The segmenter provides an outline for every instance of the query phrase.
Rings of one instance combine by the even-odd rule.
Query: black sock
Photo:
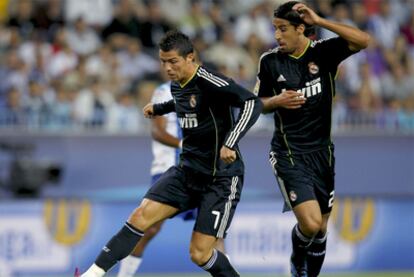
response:
[[[206,264],[199,266],[202,268],[207,271],[214,277],[237,277],[241,276],[239,274],[233,267],[226,256],[221,252],[215,249],[214,248],[213,253],[213,254]]]
[[[323,232],[319,232],[308,249],[307,250],[307,258],[308,276],[311,277],[315,277],[319,274],[323,264],[325,256],[326,250],[327,235],[322,233]]]
[[[292,232],[292,251],[291,260],[295,266],[295,270],[298,271],[306,270],[306,268],[307,248],[311,245],[312,241],[312,238],[310,238],[304,235],[300,230],[298,224],[297,224],[293,227]]]
[[[143,236],[143,232],[142,232],[135,228],[129,223],[125,223],[121,230],[104,246],[101,252],[94,263],[101,268],[106,272],[120,260],[128,256],[132,251],[139,240]]]

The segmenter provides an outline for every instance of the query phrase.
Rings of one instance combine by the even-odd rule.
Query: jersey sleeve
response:
[[[357,52],[350,50],[347,41],[341,37],[334,37],[326,40],[322,40],[316,45],[319,49],[320,57],[322,57],[322,61],[327,64],[331,72],[335,72],[339,64],[344,60],[353,54],[358,53]]]
[[[169,100],[171,101],[155,104],[153,105],[153,109],[154,115],[163,115],[175,111],[175,104],[173,100]]]
[[[235,123],[226,136],[224,141],[224,145],[231,149],[233,149],[250,128],[257,120],[262,110],[263,106],[259,98],[251,92],[236,83],[230,79],[215,75],[206,71],[201,68],[198,73],[200,81],[200,85],[209,92],[216,101],[220,101],[221,103],[225,103],[231,106],[240,108],[239,116]]]
[[[240,140],[254,124],[257,120],[260,115],[263,108],[263,105],[260,99],[251,93],[252,97],[245,100],[240,110],[239,115],[234,125],[228,133],[224,141],[224,145],[229,148],[232,149],[237,145]]]
[[[260,59],[259,63],[259,67],[257,77],[256,84],[254,89],[254,93],[260,97],[271,97],[275,95],[274,89],[272,83],[272,76],[268,68],[264,54]]]

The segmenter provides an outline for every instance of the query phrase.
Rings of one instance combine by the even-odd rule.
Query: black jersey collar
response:
[[[289,57],[296,59],[300,59],[307,51],[311,43],[311,39],[310,41],[309,39],[307,45],[301,54],[297,56],[295,56],[291,54],[289,54]]]
[[[197,73],[199,69],[200,65],[197,65],[195,70],[194,72],[188,80],[183,83],[184,84],[179,83],[180,87],[183,88],[192,80]]]

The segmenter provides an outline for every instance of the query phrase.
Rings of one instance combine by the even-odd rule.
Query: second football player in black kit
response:
[[[334,146],[331,139],[331,123],[332,101],[335,94],[334,80],[339,63],[354,53],[367,46],[369,39],[368,34],[352,27],[321,18],[303,3],[291,1],[278,7],[274,13],[273,23],[278,47],[261,56],[256,91],[264,104],[264,112],[274,112],[275,130],[271,144],[270,161],[278,181],[281,192],[285,199],[285,210],[292,209],[298,222],[292,230],[292,241],[291,272],[293,276],[318,276],[325,256],[327,224],[334,199]],[[312,25],[323,27],[338,34],[339,37],[318,41],[312,41],[305,36]]]
[[[191,260],[213,276],[222,277],[240,276],[225,255],[214,248],[217,239],[225,237],[241,194],[243,183],[244,166],[237,144],[257,119],[262,109],[262,103],[255,95],[224,76],[213,73],[195,63],[193,46],[187,36],[177,31],[170,31],[161,40],[159,53],[161,64],[172,81],[171,88],[173,100],[160,104],[149,104],[144,107],[144,116],[150,117],[176,111],[183,133],[183,145],[180,164],[167,170],[149,190],[138,208],[134,210],[122,229],[107,243],[94,263],[81,277],[99,277],[104,275],[115,263],[128,255],[147,229],[156,223],[186,210],[198,208],[198,213],[192,235],[190,247]],[[233,118],[232,107],[241,108],[237,119]]]

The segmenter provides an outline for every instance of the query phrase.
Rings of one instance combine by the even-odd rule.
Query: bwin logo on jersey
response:
[[[305,83],[306,87],[304,88],[298,89],[297,92],[302,93],[304,97],[308,98],[317,94],[321,93],[322,91],[321,87],[320,78],[317,78],[313,80]],[[282,92],[286,90],[287,89],[283,89]]]
[[[196,117],[180,117],[179,119],[180,127],[183,128],[194,128],[198,127],[198,121]]]

